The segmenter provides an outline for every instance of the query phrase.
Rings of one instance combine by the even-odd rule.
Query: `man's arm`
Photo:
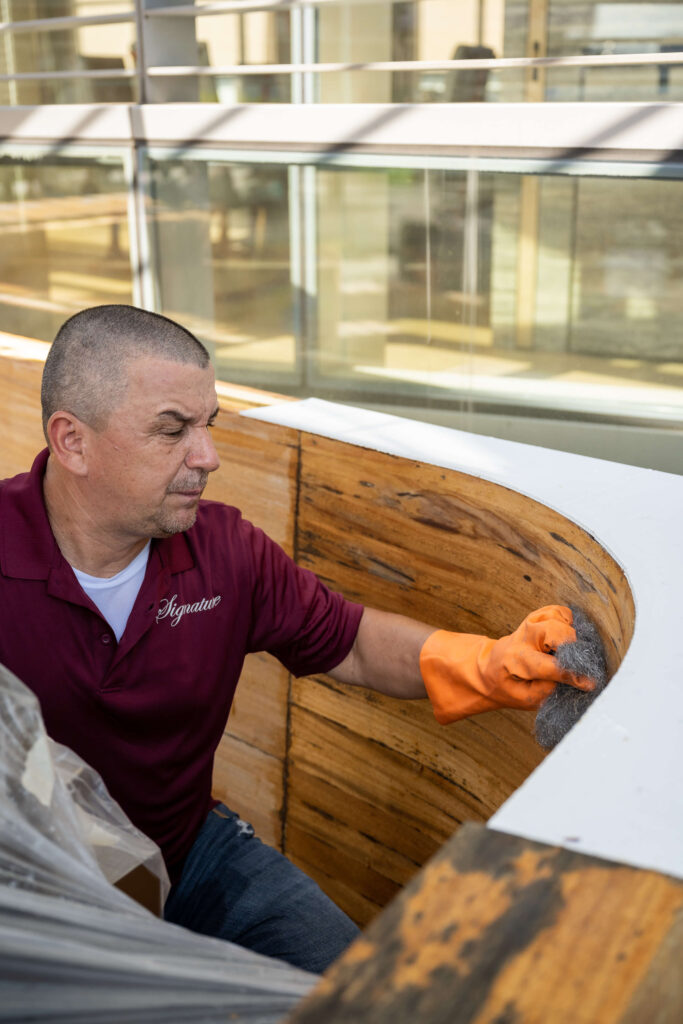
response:
[[[594,689],[595,682],[561,668],[554,656],[558,645],[576,640],[571,609],[561,606],[547,606],[529,614],[512,634],[496,639],[478,635],[447,632],[406,617],[365,607],[351,652],[328,674],[341,682],[365,686],[394,697],[413,699],[427,696],[432,702],[437,720],[445,724],[471,715],[501,707],[537,708],[560,681],[585,691]]]
[[[437,628],[403,616],[365,607],[353,647],[345,659],[328,674],[341,682],[369,687],[390,696],[406,699],[426,698],[427,694],[420,670],[420,652],[427,638]]]

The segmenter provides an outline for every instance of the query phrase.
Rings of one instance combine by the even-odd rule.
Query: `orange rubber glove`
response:
[[[513,633],[496,640],[484,636],[437,631],[428,637],[420,651],[420,670],[438,722],[445,724],[479,713],[501,707],[530,709],[539,706],[559,682],[570,684],[582,690],[593,690],[596,684],[586,677],[576,675],[560,667],[553,655],[559,645],[576,639],[571,610],[563,606],[546,606],[529,614]]]

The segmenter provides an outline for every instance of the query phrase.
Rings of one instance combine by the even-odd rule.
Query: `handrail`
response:
[[[0,22],[0,34],[7,33],[16,33],[54,31],[100,24],[115,24],[135,21],[136,17],[135,11],[93,15],[75,15],[18,21]]]
[[[347,62],[259,64],[246,65],[242,64],[209,66],[201,65],[182,65],[152,66],[147,69],[147,75],[159,77],[267,74],[332,73],[355,71],[435,71],[487,69],[491,70],[560,67],[593,67],[667,65],[683,64],[683,51],[671,53],[624,54],[554,57],[476,59],[468,60]]]

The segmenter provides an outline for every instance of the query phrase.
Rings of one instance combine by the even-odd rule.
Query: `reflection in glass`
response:
[[[502,57],[504,48],[504,4],[479,0],[421,0],[414,2],[355,4],[335,4],[318,8],[318,59],[322,62],[433,61]],[[317,98],[322,102],[476,102],[497,99],[501,86],[500,74],[478,69],[451,71],[355,71],[351,74],[334,72],[317,75]],[[516,83],[521,79],[518,71],[506,74],[507,83]]]
[[[683,214],[676,200],[681,184],[673,180],[621,180],[617,192],[612,179],[521,175],[497,172],[317,166],[292,178],[285,165],[162,160],[151,163],[153,249],[160,308],[187,324],[212,345],[221,377],[275,390],[376,404],[453,412],[649,419],[672,423],[683,422],[683,316],[678,299],[683,271]],[[302,189],[290,196],[292,180]]]
[[[319,61],[340,62],[477,59],[485,58],[669,52],[683,50],[683,7],[678,0],[649,3],[612,4],[587,0],[460,0],[414,0],[410,2],[332,5],[318,8],[317,41]],[[506,102],[554,100],[680,100],[683,96],[683,66],[654,65],[646,67],[582,68],[553,68],[530,71],[507,69],[377,71],[317,74],[316,97],[320,102]]]
[[[577,54],[589,56],[605,54],[651,54],[683,51],[683,6],[679,0],[665,0],[654,3],[608,3],[585,0],[569,4],[564,0],[551,0],[548,15],[548,55],[555,56]],[[623,101],[656,100],[681,101],[683,97],[683,65],[655,65],[639,67],[598,68],[594,67],[556,69],[548,74],[545,98],[549,100],[578,101]]]
[[[197,17],[147,18],[146,54],[149,65],[179,64],[211,67],[311,62],[441,61],[509,57],[683,52],[683,6],[679,0],[660,0],[656,3],[606,3],[595,0],[413,0],[326,3],[295,10],[285,9],[201,15],[201,7],[212,7],[212,0],[196,2]],[[319,102],[433,102],[679,100],[683,99],[683,66],[652,65],[639,67],[585,68],[415,70],[334,72],[307,75],[306,95]],[[3,33],[0,42],[0,74],[36,71],[135,69],[134,22],[26,33]],[[301,82],[291,75],[262,73],[149,79],[149,101],[201,100],[226,103],[299,101]],[[136,99],[136,79],[111,79],[0,83],[0,103],[129,102]],[[0,0],[0,21],[133,11],[133,0]]]
[[[154,268],[161,311],[189,326],[211,347],[219,376],[227,380],[276,381],[283,386],[293,380],[295,368],[294,303],[297,298],[291,286],[288,172],[286,166],[232,164],[192,161],[150,160],[151,199],[150,216]]]
[[[291,17],[289,11],[268,12],[257,11],[200,18],[196,20],[197,63],[204,66],[265,65],[291,62]],[[291,102],[291,75],[259,74],[236,76],[217,75],[201,79],[199,99],[223,103],[266,102]],[[187,31],[195,31],[191,19],[187,19]]]
[[[458,171],[318,170],[319,235],[318,324],[315,352],[318,388],[327,395],[381,403],[413,403],[445,409],[532,410],[548,415],[568,413],[683,421],[683,314],[679,300],[683,269],[683,213],[676,199],[681,183],[661,180],[619,181],[618,199],[610,179],[558,177],[526,178],[508,174]]]
[[[349,391],[383,393],[387,400],[436,397],[457,403],[470,402],[472,378],[499,347],[509,345],[514,333],[516,274],[515,228],[519,210],[519,180],[507,175],[479,175],[469,171],[351,170],[324,170],[318,171],[320,224],[319,236],[318,357],[319,384]]]
[[[120,161],[50,157],[30,159],[0,158],[0,230],[3,241],[0,251],[0,330],[50,341],[61,323],[71,314],[87,306],[110,302],[132,303],[131,271],[128,246],[127,193]]]
[[[135,70],[135,25],[131,22],[62,28],[56,31],[4,32],[0,38],[0,74],[21,74],[33,72]],[[0,105],[31,105],[47,103],[132,102],[136,100],[136,83],[134,78],[56,79],[7,82],[0,83]],[[130,2],[106,3],[106,10],[95,0],[81,0],[74,2],[51,0],[33,0],[29,3],[4,0],[2,7],[2,20],[22,21],[52,17],[123,13],[133,10]]]

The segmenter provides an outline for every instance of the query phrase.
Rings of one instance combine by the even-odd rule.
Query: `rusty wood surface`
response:
[[[644,871],[499,833],[477,825],[464,826],[326,974],[311,996],[288,1018],[288,1024],[501,1024],[679,1024],[683,1017],[683,882],[652,872]]]

